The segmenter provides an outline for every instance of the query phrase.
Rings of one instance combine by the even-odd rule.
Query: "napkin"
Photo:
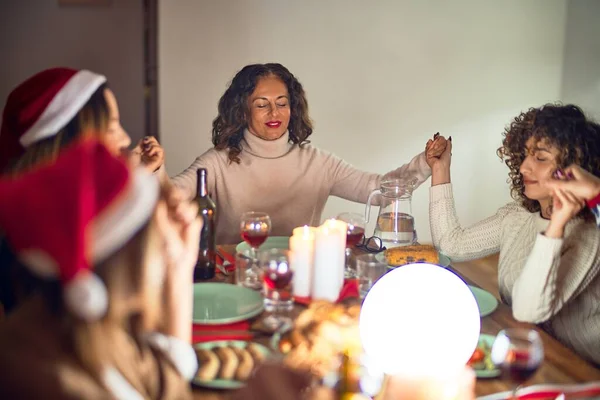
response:
[[[229,253],[224,250],[223,246],[217,246],[217,250],[216,261],[218,264],[223,265],[226,260],[230,263],[224,268],[229,272],[231,272],[235,270],[235,255],[233,255]]]
[[[555,400],[560,394],[564,394],[566,399],[590,400],[600,398],[600,381],[596,381],[582,384],[560,385],[544,384],[531,386],[520,389],[517,393],[519,400]],[[511,399],[511,392],[502,392],[476,398],[479,400],[506,400]]]
[[[251,322],[247,321],[236,322],[236,323],[218,325],[214,325],[192,324],[192,343],[196,343],[220,340],[248,340],[253,338],[253,334],[249,331]]]
[[[336,302],[338,303],[348,298],[359,298],[358,287],[358,279],[347,279],[344,281],[344,285],[341,290],[338,298]],[[299,304],[308,305],[312,302],[311,297],[303,297],[295,296],[294,301]]]

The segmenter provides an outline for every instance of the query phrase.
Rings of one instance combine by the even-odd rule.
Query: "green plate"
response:
[[[493,378],[497,377],[501,375],[501,370],[497,368],[492,369],[474,369],[476,374],[477,378]],[[479,340],[478,347],[482,347],[483,344],[488,349],[488,353],[485,355],[488,357],[495,339],[495,337],[491,335],[485,334],[480,334]]]
[[[477,302],[479,308],[480,314],[482,318],[492,313],[498,306],[498,302],[496,298],[490,293],[482,289],[469,285],[469,289],[470,288]]]
[[[238,389],[244,386],[244,382],[233,380],[215,379],[210,381],[206,381],[195,378],[193,378],[192,383],[199,386],[216,389]],[[196,344],[194,346],[195,349],[211,350],[211,349],[219,347],[232,347],[245,348],[249,343],[245,341],[233,340],[229,341],[225,340],[226,341],[214,341]],[[258,343],[254,342],[258,349],[265,357],[270,355],[270,350],[266,347]]]
[[[245,320],[253,317],[261,313],[264,307],[263,303],[263,299],[260,292],[243,287],[227,283],[198,283],[194,285],[194,296],[193,323],[210,325],[231,323]]]
[[[285,236],[275,236],[273,237],[268,237],[266,241],[259,247],[259,250],[282,249],[289,249],[289,237]],[[236,247],[236,252],[239,252],[250,249],[250,246],[245,242],[240,242]]]
[[[445,255],[441,253],[438,253],[439,257],[439,263],[436,265],[439,265],[445,268],[449,267],[451,265],[451,261],[450,258]],[[384,251],[383,253],[383,251],[379,253],[377,253],[376,258],[380,261],[386,263]],[[392,270],[399,267],[396,266],[388,265],[388,270]]]

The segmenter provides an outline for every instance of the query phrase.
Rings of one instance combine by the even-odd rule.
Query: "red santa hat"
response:
[[[0,227],[12,249],[24,265],[40,278],[59,279],[63,286],[64,303],[72,313],[85,320],[93,320],[105,315],[108,303],[107,292],[103,283],[93,272],[93,267],[104,260],[126,244],[150,219],[158,198],[159,184],[155,177],[141,169],[131,172],[123,160],[113,157],[104,146],[91,138],[79,142],[64,151],[55,162],[23,174],[17,177],[0,179]]]
[[[105,77],[86,70],[78,70],[67,68],[53,68],[42,71],[28,79],[13,90],[9,95],[4,109],[2,123],[0,130],[0,171],[4,169],[11,160],[21,155],[25,148],[41,140],[55,135],[70,122],[83,107],[98,88],[107,81]]]

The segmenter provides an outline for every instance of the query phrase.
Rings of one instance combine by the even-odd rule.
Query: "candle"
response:
[[[340,220],[332,219],[327,219],[324,223],[324,225],[335,229],[339,237],[341,245],[335,248],[339,251],[338,257],[341,257],[342,262],[342,266],[339,272],[339,277],[340,287],[343,287],[345,278],[344,273],[345,266],[346,262],[346,249],[347,231],[348,227],[346,222]]]
[[[335,223],[325,223],[317,229],[315,236],[314,259],[313,281],[312,288],[312,300],[326,300],[335,302],[339,296],[340,291],[343,285],[345,237],[346,230],[340,231],[340,225]],[[341,232],[345,235],[342,241]]]
[[[307,297],[311,296],[311,283],[314,258],[314,245],[316,228],[305,226],[293,229],[293,234],[290,238],[289,242],[290,250],[290,260],[291,266],[294,272],[293,283],[293,290],[294,296]]]

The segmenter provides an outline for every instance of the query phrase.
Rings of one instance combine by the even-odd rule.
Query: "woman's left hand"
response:
[[[140,161],[143,166],[151,172],[154,172],[162,166],[164,162],[164,150],[158,142],[155,137],[148,136],[140,140],[133,152],[133,154],[140,154]]]
[[[582,199],[567,191],[557,188],[552,193],[553,204],[550,224],[544,235],[553,238],[562,238],[564,234],[564,228],[568,221],[577,215],[585,206],[585,200]]]

